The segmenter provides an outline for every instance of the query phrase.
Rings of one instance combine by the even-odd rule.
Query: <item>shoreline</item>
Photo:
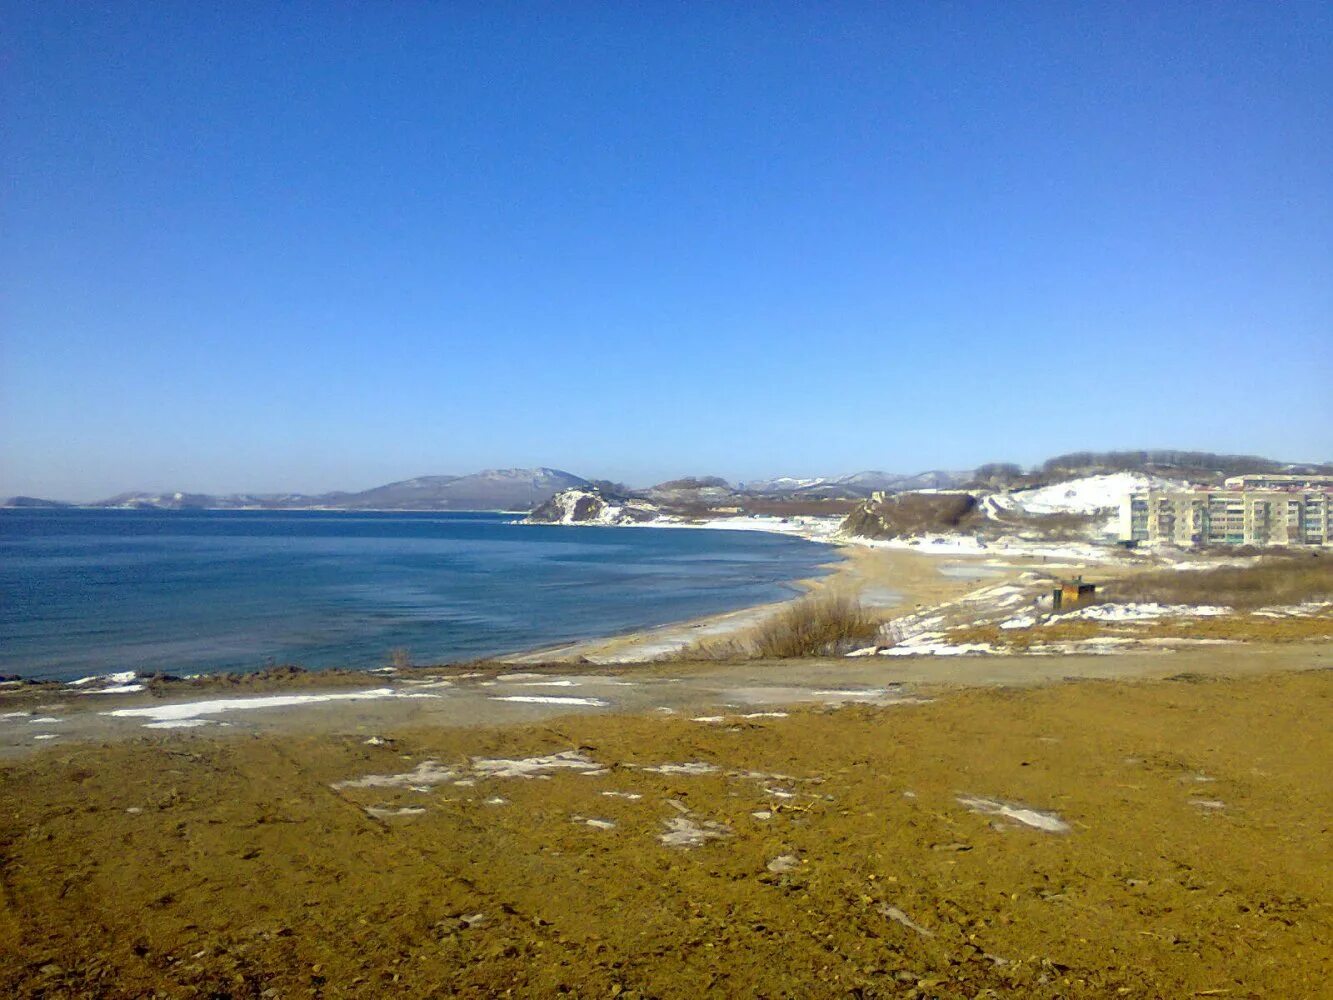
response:
[[[1118,551],[1091,542],[1046,544],[1017,541],[984,546],[963,535],[887,541],[840,536],[838,530],[842,518],[742,516],[698,521],[657,521],[611,525],[589,524],[555,525],[570,528],[597,527],[756,531],[801,538],[835,548],[837,555],[825,576],[792,581],[801,591],[787,599],[608,636],[599,636],[499,655],[494,661],[514,665],[586,662],[596,664],[641,663],[674,658],[701,640],[738,640],[752,633],[770,617],[809,595],[832,591],[850,597],[883,624],[931,605],[956,600],[983,586],[1008,584],[1024,572],[1059,570],[1073,574],[1124,567]]]

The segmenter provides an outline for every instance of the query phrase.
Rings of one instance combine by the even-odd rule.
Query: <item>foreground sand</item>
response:
[[[1326,997],[1333,966],[1329,825],[1333,674],[1321,669],[1221,679],[1191,668],[1166,681],[1079,681],[1024,689],[929,690],[934,700],[886,706],[791,708],[789,714],[705,723],[662,713],[592,714],[503,726],[400,725],[369,745],[365,734],[299,727],[219,738],[172,734],[61,746],[8,761],[0,773],[4,906],[0,921],[0,994],[19,996],[702,996]],[[505,777],[473,758],[519,760],[565,753],[544,777]],[[1015,819],[972,812],[962,796],[1042,810]],[[1264,670],[1268,651],[1228,652],[1231,669]],[[694,830],[702,844],[672,847],[659,838]]]

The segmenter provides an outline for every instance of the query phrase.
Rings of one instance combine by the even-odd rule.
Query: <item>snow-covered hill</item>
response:
[[[1007,494],[998,494],[991,498],[996,507],[1003,510],[1019,510],[1031,514],[1094,514],[1118,510],[1123,500],[1132,492],[1149,489],[1177,489],[1183,487],[1182,483],[1140,473],[1121,472],[1090,476]]]

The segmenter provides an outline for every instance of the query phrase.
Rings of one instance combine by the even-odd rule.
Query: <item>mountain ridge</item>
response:
[[[637,490],[549,467],[487,469],[466,475],[436,474],[409,478],[358,491],[332,491],[316,494],[281,492],[213,494],[182,491],[129,491],[85,505],[31,496],[13,496],[0,505],[12,508],[54,508],[74,506],[139,509],[382,510],[531,510],[568,488],[598,487],[612,493],[672,504],[714,506],[749,497],[804,501],[862,501],[878,493],[897,493],[917,490],[973,488],[1003,489],[1028,488],[1094,474],[1127,471],[1167,474],[1176,479],[1216,485],[1226,476],[1241,473],[1299,472],[1333,474],[1332,463],[1284,462],[1263,457],[1180,450],[1161,449],[1140,451],[1076,452],[1058,456],[1026,469],[1014,463],[989,463],[970,470],[928,470],[912,474],[865,470],[838,476],[784,477],[739,482],[735,487],[722,478],[707,476],[680,477]]]

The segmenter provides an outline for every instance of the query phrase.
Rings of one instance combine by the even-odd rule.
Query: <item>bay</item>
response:
[[[603,635],[617,634],[788,597],[796,591],[792,581],[819,575],[831,552],[825,545],[760,532],[673,528],[573,527],[517,524],[515,514],[291,511],[153,511],[78,509],[0,510],[0,673],[59,680],[113,671],[201,673],[295,663],[309,668],[382,666],[396,648],[418,663],[458,661]]]

